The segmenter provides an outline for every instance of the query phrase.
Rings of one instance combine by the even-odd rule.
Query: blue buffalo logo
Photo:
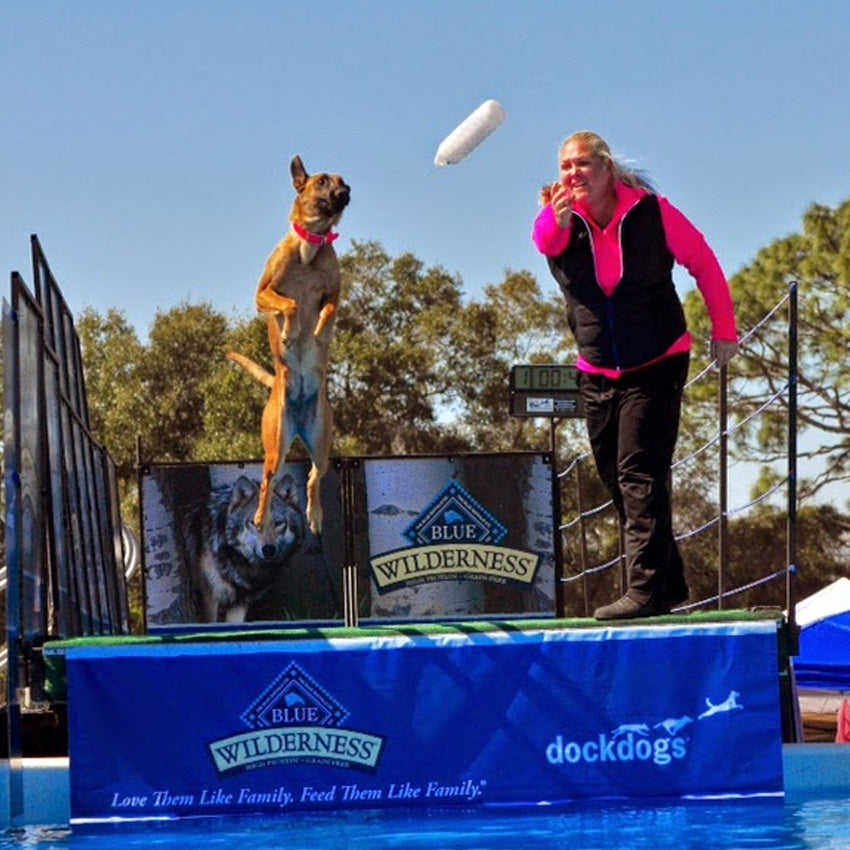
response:
[[[507,529],[457,482],[453,481],[446,485],[419,516],[404,532],[404,536],[414,545],[428,546],[455,543],[499,544],[507,534]]]
[[[375,772],[384,746],[384,739],[369,732],[342,726],[350,713],[324,688],[293,661],[239,717],[250,731],[240,731],[209,743],[208,748],[217,772],[220,776],[236,774],[245,770],[299,763],[322,764]],[[293,800],[291,793],[281,786],[274,794],[261,802],[287,803]],[[245,796],[245,802],[258,802]],[[241,794],[251,793],[246,788]]]
[[[307,725],[312,726],[334,727],[340,725],[349,713],[320,685],[293,662],[264,691],[240,717],[249,728],[256,729]]]

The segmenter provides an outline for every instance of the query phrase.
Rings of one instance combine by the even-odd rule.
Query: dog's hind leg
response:
[[[203,618],[203,622],[208,623],[215,623],[218,619],[218,602],[215,598],[212,590],[205,590],[202,598]]]
[[[323,517],[323,510],[321,502],[320,489],[321,480],[327,469],[327,462],[322,468],[314,462],[311,467],[307,480],[306,489],[307,500],[306,511],[308,522],[312,532],[318,536],[321,532]]]
[[[326,398],[321,393],[317,406],[317,415],[310,429],[306,442],[312,463],[306,486],[307,503],[306,514],[311,529],[316,536],[321,532],[323,517],[320,489],[321,481],[328,469],[333,425],[332,413]]]
[[[245,621],[248,609],[248,605],[244,603],[236,603],[227,610],[225,616],[225,622],[238,624],[239,623],[244,623]]]
[[[286,427],[283,414],[285,371],[279,363],[276,368],[275,380],[263,411],[261,423],[262,442],[264,453],[264,460],[258,499],[258,506],[254,522],[257,527],[265,530],[268,521],[269,507],[273,481],[277,475],[284,458],[287,444]]]

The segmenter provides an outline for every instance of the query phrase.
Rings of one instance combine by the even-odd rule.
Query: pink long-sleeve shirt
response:
[[[712,339],[737,342],[737,330],[733,304],[727,280],[715,255],[702,234],[685,216],[664,197],[658,196],[659,204],[667,245],[676,262],[685,267],[694,280],[705,302],[712,325]],[[630,209],[647,194],[647,190],[630,187],[618,181],[615,185],[617,202],[612,218],[606,227],[600,228],[579,200],[572,209],[587,223],[592,240],[596,279],[606,295],[611,296],[623,275],[623,259],[620,238],[621,222]],[[535,220],[532,237],[539,251],[548,257],[556,257],[568,247],[572,233],[572,220],[565,229],[558,225],[551,205],[546,205]],[[577,365],[579,369],[615,378],[621,375],[621,371],[594,366],[579,355]],[[689,351],[692,345],[691,333],[686,331],[663,356]]]

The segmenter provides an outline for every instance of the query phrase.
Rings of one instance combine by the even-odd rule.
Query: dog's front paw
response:
[[[329,321],[336,314],[336,306],[332,303],[327,303],[322,308],[319,313],[317,322],[313,333],[315,337],[319,337],[325,329]]]

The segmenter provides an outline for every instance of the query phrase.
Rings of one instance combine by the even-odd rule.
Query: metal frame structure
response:
[[[22,754],[22,714],[48,703],[41,648],[47,640],[76,636],[127,634],[130,628],[116,464],[93,437],[90,428],[80,344],[69,310],[36,236],[31,241],[35,296],[17,271],[11,274],[11,304],[3,302],[4,406],[4,467],[6,547],[7,675],[7,748],[11,759]]]

